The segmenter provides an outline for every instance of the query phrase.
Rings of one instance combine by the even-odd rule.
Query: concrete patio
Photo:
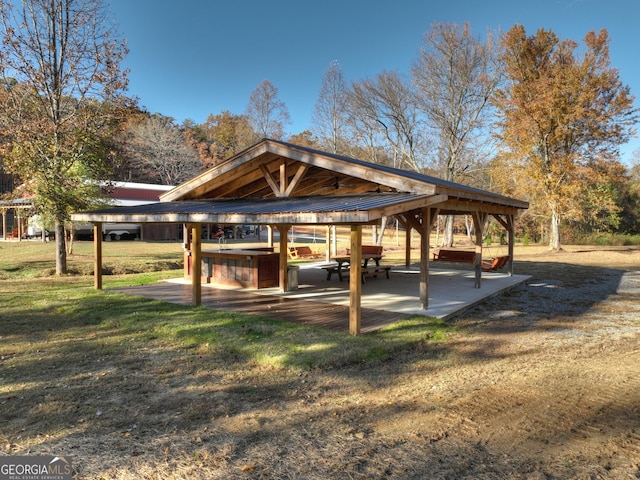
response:
[[[486,299],[499,294],[531,278],[525,275],[512,275],[494,272],[483,272],[481,288],[474,288],[474,272],[470,270],[444,269],[430,269],[429,284],[429,304],[426,310],[420,309],[419,290],[419,268],[392,267],[389,280],[382,274],[376,278],[367,278],[366,283],[362,285],[362,308],[394,312],[410,316],[415,314],[447,319],[458,315]],[[203,289],[212,288],[227,290],[242,290],[251,294],[317,302],[349,307],[349,280],[339,281],[336,274],[328,281],[326,271],[321,268],[327,263],[301,263],[298,278],[299,289],[281,293],[278,288],[267,288],[256,290],[249,290],[226,286],[203,284]],[[184,279],[177,279],[172,282],[185,283]]]

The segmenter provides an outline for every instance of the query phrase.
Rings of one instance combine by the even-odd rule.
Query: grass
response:
[[[178,447],[174,437],[182,431],[191,431],[214,418],[235,418],[243,408],[239,402],[258,401],[265,393],[291,402],[291,387],[311,371],[339,371],[338,367],[375,365],[412,350],[422,351],[427,343],[445,339],[454,328],[435,319],[413,318],[373,334],[357,337],[256,316],[191,307],[120,294],[113,287],[144,284],[181,275],[181,271],[163,269],[182,254],[175,245],[128,242],[105,245],[105,262],[115,271],[138,272],[105,276],[105,290],[93,290],[92,261],[89,244],[76,244],[76,253],[68,259],[73,272],[88,272],[58,277],[51,274],[55,245],[36,242],[0,243],[0,406],[0,444],[5,455],[48,454],[53,444],[56,455],[76,455],[77,478],[115,478],[101,472],[120,467],[125,458],[137,458],[154,445],[162,463],[170,459],[162,452],[171,452],[175,478],[194,478],[192,468],[214,469],[208,451],[201,460],[185,436],[186,445]],[[139,472],[119,478],[159,478],[152,471],[148,477]],[[239,401],[216,401],[217,396],[237,397]]]
[[[77,329],[93,336],[166,342],[239,364],[254,363],[265,367],[302,369],[335,367],[362,362],[380,362],[403,350],[410,349],[423,342],[444,340],[453,327],[436,319],[415,317],[383,329],[376,334],[354,337],[345,334],[283,322],[265,317],[182,306],[120,294],[108,288],[129,285],[140,285],[179,275],[175,270],[166,270],[167,265],[180,265],[175,259],[182,254],[175,244],[132,242],[118,242],[106,246],[104,264],[115,272],[136,272],[106,276],[106,290],[96,292],[92,287],[92,262],[91,243],[77,241],[74,254],[69,258],[70,271],[87,273],[58,278],[50,274],[54,245],[35,242],[1,244],[0,253],[0,295],[4,296],[3,319],[4,338],[24,339],[25,331],[48,339],[52,334],[61,342],[68,342],[77,335]]]
[[[465,412],[460,390],[447,387],[468,384],[473,400],[498,367],[497,379],[519,362],[519,356],[481,356],[486,347],[490,352],[501,339],[494,335],[485,344],[466,346],[466,332],[434,319],[415,317],[396,323],[376,333],[356,337],[256,316],[179,305],[120,294],[114,287],[144,284],[180,275],[180,245],[116,242],[104,244],[105,264],[109,266],[102,291],[93,290],[91,243],[78,243],[68,262],[74,274],[62,277],[53,276],[54,245],[34,242],[0,244],[0,455],[71,455],[78,479],[301,478],[434,478],[432,465],[463,469],[478,455],[480,443],[446,437],[472,428],[475,420]],[[540,267],[530,261],[518,266],[546,278],[564,277],[582,282],[607,255],[616,255],[637,269],[636,251],[539,254],[529,247],[531,258],[544,260]],[[497,461],[496,471],[506,472],[513,459],[510,442],[505,454],[489,452],[475,473]],[[565,262],[575,256],[588,268],[566,268]],[[490,414],[501,414],[491,396]],[[425,424],[402,423],[406,415]],[[520,398],[521,390],[504,398]],[[471,369],[457,370],[459,361]]]

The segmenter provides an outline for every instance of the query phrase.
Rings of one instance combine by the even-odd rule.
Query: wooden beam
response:
[[[276,155],[268,153],[268,148],[263,142],[245,151],[244,154],[231,161],[225,161],[207,170],[201,174],[165,193],[160,196],[161,202],[174,201],[189,198],[200,198],[204,197],[206,192],[215,188],[219,185],[225,183],[230,180],[230,175],[234,178],[238,178],[255,169],[256,164],[267,163],[273,159]],[[251,157],[252,162],[245,162]]]
[[[264,181],[264,176],[261,169],[255,169],[240,177],[231,179],[227,182],[211,190],[207,194],[207,198],[219,198],[230,197],[241,198],[246,196],[250,196],[252,192],[259,188],[265,188]],[[260,184],[260,187],[256,187],[254,184]]]
[[[349,332],[353,335],[359,335],[361,328],[361,301],[362,287],[361,280],[362,258],[362,225],[351,225],[350,242],[350,297],[349,320]]]
[[[326,156],[322,154],[299,150],[275,143],[270,143],[269,147],[269,151],[284,157],[329,170],[333,172],[341,173],[348,176],[363,179],[369,179],[372,173],[369,167],[365,164],[354,164],[353,162],[330,156]],[[431,195],[436,194],[436,186],[418,180],[414,180],[404,175],[397,175],[393,173],[389,173],[385,175],[385,184],[390,187],[395,188],[399,191],[407,191],[415,193]]]
[[[479,199],[460,199],[449,195],[448,200],[440,205],[442,214],[451,214],[453,215],[462,213],[481,212],[492,214],[515,214],[521,209],[526,207],[485,202]],[[515,200],[514,200],[514,202],[520,202]]]
[[[298,168],[293,178],[285,190],[284,195],[286,197],[290,196],[294,190],[299,184],[304,177],[305,172],[308,170],[308,166],[304,164],[298,166]]]
[[[202,242],[201,238],[202,224],[198,223],[191,224],[191,255],[192,263],[191,267],[192,291],[192,302],[193,306],[201,306],[202,270]]]
[[[421,231],[422,225],[422,224],[419,217],[413,212],[406,212],[403,216],[404,219],[407,226],[407,228],[412,228],[419,232]]]
[[[102,289],[102,254],[103,256],[102,247],[102,223],[98,222],[93,224],[94,248],[94,288],[98,290]]]
[[[280,187],[269,171],[265,165],[260,165],[260,169],[262,172],[264,177],[274,194],[278,197],[283,196]]]
[[[285,196],[285,193],[287,189],[288,185],[287,167],[286,162],[283,161],[280,166],[279,168],[280,172],[280,195],[278,196]]]
[[[376,216],[380,218],[384,216],[391,216],[427,206],[432,206],[441,203],[447,199],[447,195],[434,195],[426,198],[422,197],[412,201],[407,201],[388,206],[375,209]]]

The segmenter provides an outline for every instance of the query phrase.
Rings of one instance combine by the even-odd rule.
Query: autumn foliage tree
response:
[[[5,168],[20,179],[29,189],[37,210],[55,219],[56,245],[56,274],[66,274],[65,224],[74,210],[89,207],[96,194],[96,184],[86,181],[109,175],[109,169],[105,167],[104,135],[109,133],[125,99],[122,94],[126,88],[126,72],[120,69],[120,63],[127,53],[126,44],[113,36],[114,28],[109,24],[100,0],[28,0],[16,1],[2,0],[0,4],[0,20],[2,27],[2,42],[0,46],[0,102],[0,119],[2,146]]]
[[[199,125],[186,125],[186,132],[190,135],[191,143],[198,152],[205,166],[211,166],[231,156],[250,146],[255,142],[256,134],[252,129],[246,116],[235,114],[225,110],[216,115],[210,114],[204,123]]]
[[[632,136],[637,114],[628,88],[622,84],[617,70],[610,66],[608,31],[590,32],[584,38],[583,54],[578,53],[578,44],[570,40],[560,41],[553,32],[541,29],[529,37],[522,26],[516,25],[504,35],[502,59],[506,70],[507,82],[494,98],[500,113],[500,138],[503,148],[494,165],[495,179],[503,184],[506,193],[530,199],[532,211],[549,221],[549,247],[555,250],[561,249],[561,221],[582,219],[597,202],[600,217],[613,215],[616,209],[614,181],[619,169],[610,164],[618,161],[618,148]]]

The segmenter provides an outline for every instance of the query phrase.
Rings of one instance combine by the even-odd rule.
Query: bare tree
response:
[[[332,61],[329,66],[324,76],[312,119],[314,130],[317,136],[331,153],[346,153],[345,138],[345,132],[347,124],[348,110],[348,91],[341,67],[337,61]]]
[[[251,95],[245,113],[251,126],[259,138],[270,138],[279,140],[283,138],[285,134],[284,126],[291,122],[288,110],[284,103],[278,96],[278,90],[270,81],[265,79],[256,88]]]
[[[417,155],[420,144],[419,128],[420,122],[417,110],[415,106],[413,91],[410,84],[396,72],[388,72],[384,71],[372,80],[368,79],[352,84],[351,100],[352,116],[358,123],[367,125],[369,131],[379,131],[392,151],[392,164],[397,167],[417,171],[421,170]]]
[[[485,43],[473,36],[469,24],[461,25],[437,23],[426,33],[423,46],[411,69],[414,82],[418,90],[420,108],[425,114],[437,140],[438,169],[446,180],[459,181],[466,175],[474,163],[479,161],[479,153],[487,150],[482,146],[478,146],[478,137],[490,138],[485,129],[489,113],[489,100],[499,84],[500,78],[497,67],[498,50],[495,45],[494,38],[490,32]],[[453,219],[448,217],[443,244],[449,246],[453,243],[452,231]],[[473,150],[468,147],[475,146]]]
[[[435,135],[438,140],[442,174],[446,180],[457,181],[469,166],[464,160],[472,161],[467,148],[481,135],[489,138],[485,130],[489,113],[489,100],[498,85],[500,78],[497,67],[497,56],[498,52],[491,33],[485,43],[474,37],[468,24],[460,25],[439,23],[433,25],[431,30],[426,33],[424,43],[411,69],[413,80],[418,89],[419,106],[427,117],[430,125],[435,129]]]
[[[142,181],[156,182],[167,185],[176,185],[196,175],[202,171],[203,165],[196,150],[188,144],[185,135],[173,122],[171,118],[155,114],[130,128],[127,137],[125,149],[130,159],[131,168],[135,173],[132,179]]]
[[[1,95],[0,122],[12,132],[8,139],[3,138],[6,168],[30,187],[37,210],[54,218],[56,226],[56,274],[66,274],[65,224],[73,210],[87,207],[97,193],[86,180],[109,174],[105,167],[101,136],[108,132],[123,100],[122,92],[126,89],[126,74],[119,66],[127,51],[124,42],[112,37],[116,29],[108,23],[100,0],[2,0],[0,4],[0,20],[3,29],[0,56]]]

